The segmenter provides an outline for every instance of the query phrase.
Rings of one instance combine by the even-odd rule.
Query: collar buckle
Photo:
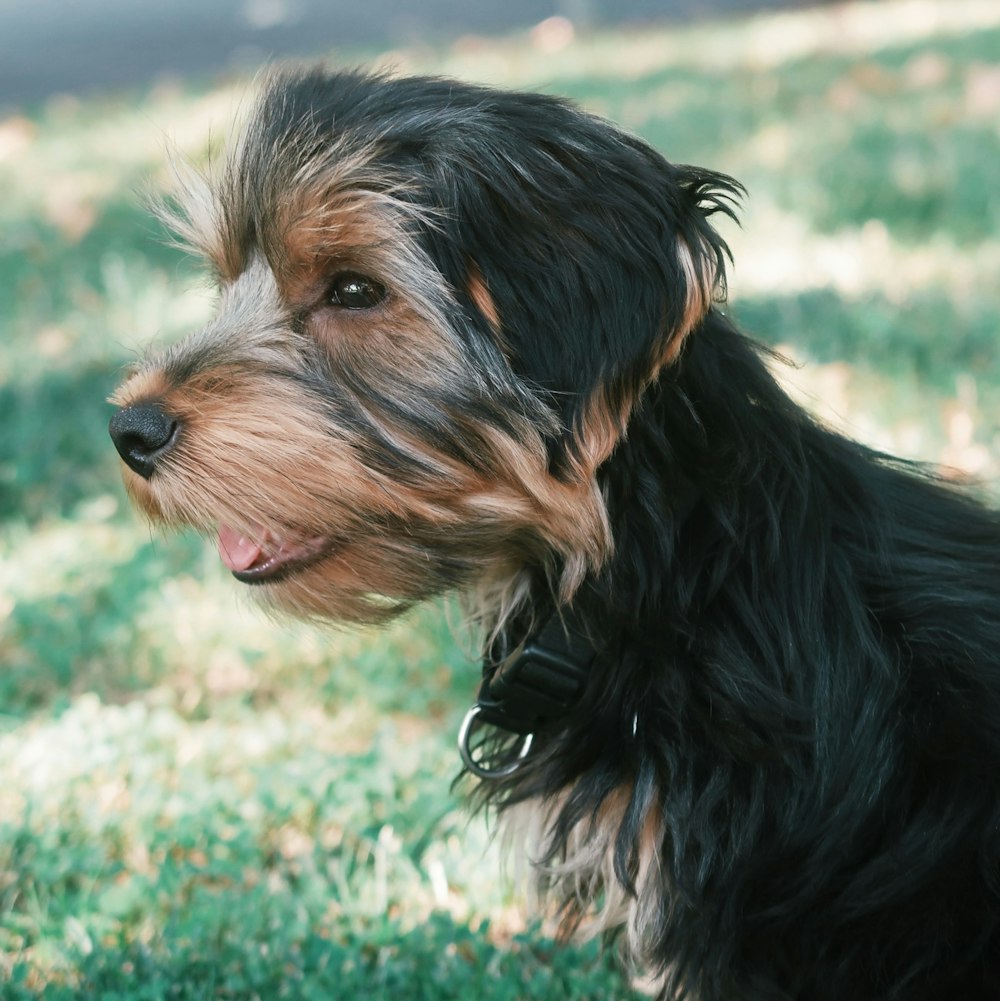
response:
[[[538,635],[523,642],[490,673],[485,675],[477,697],[482,721],[515,733],[526,734],[541,728],[546,721],[566,715],[581,697],[594,653],[584,660],[578,659],[566,644],[566,637],[559,622],[554,619]],[[551,635],[554,624],[559,635],[555,637]]]
[[[466,716],[459,733],[459,750],[467,768],[481,778],[500,778],[511,774],[519,768],[529,752],[535,734],[549,723],[567,715],[581,698],[597,652],[585,632],[571,621],[553,615],[538,632],[528,637],[496,666],[488,659],[484,664],[484,676],[475,704]],[[484,724],[521,736],[522,740],[495,765],[474,757],[471,741],[476,724]]]

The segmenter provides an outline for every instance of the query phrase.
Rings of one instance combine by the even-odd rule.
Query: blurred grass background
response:
[[[629,983],[596,945],[556,947],[503,881],[485,821],[467,818],[449,784],[458,766],[452,734],[476,687],[478,667],[440,606],[423,610],[381,634],[333,632],[263,620],[198,539],[155,535],[127,509],[107,434],[108,394],[137,353],[180,336],[210,315],[212,296],[190,261],[168,247],[137,191],[168,185],[163,138],[196,159],[219,145],[247,94],[244,80],[227,86],[165,85],[113,98],[61,99],[0,121],[0,656],[0,996],[6,999],[386,998],[595,999],[628,997]],[[826,418],[879,447],[945,464],[996,495],[1000,438],[1000,6],[989,0],[888,0],[636,33],[575,37],[559,22],[508,40],[464,40],[445,51],[396,52],[377,59],[403,70],[431,71],[566,94],[644,135],[671,159],[730,171],[750,189],[742,228],[726,230],[735,254],[730,308],[746,329],[798,363],[783,370],[796,393]]]

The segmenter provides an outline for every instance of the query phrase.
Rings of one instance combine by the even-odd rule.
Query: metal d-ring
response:
[[[462,759],[467,769],[479,778],[488,779],[497,779],[512,775],[519,767],[531,749],[534,733],[529,733],[523,736],[518,752],[514,760],[501,767],[493,769],[485,767],[474,759],[469,745],[475,721],[484,707],[476,703],[465,715],[458,733],[458,748]]]

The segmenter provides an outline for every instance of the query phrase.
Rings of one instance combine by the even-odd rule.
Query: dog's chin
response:
[[[270,612],[311,620],[335,621],[344,624],[381,624],[442,589],[440,576],[417,574],[376,538],[354,539],[322,537],[287,539],[257,528],[248,533],[222,526],[218,530],[218,551],[223,564],[239,582],[252,586],[255,598]]]
[[[321,536],[299,540],[283,539],[268,531],[261,529],[248,534],[224,525],[218,528],[218,550],[222,562],[237,580],[250,585],[274,584],[287,580],[313,566],[335,551],[336,545],[333,540]]]

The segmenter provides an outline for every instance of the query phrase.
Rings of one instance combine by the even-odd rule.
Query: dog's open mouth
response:
[[[302,541],[281,539],[265,529],[249,534],[222,524],[218,530],[218,551],[223,564],[230,570],[235,578],[245,583],[252,584],[277,582],[321,559],[330,550],[329,540],[321,537]]]

